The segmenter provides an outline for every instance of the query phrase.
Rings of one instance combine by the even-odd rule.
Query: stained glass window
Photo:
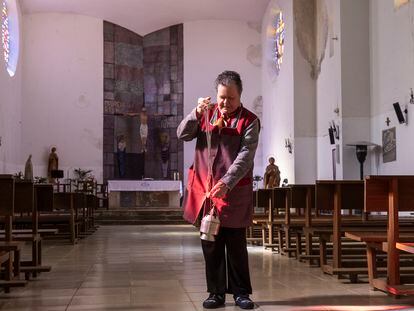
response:
[[[272,57],[273,61],[273,66],[277,74],[279,73],[283,60],[284,49],[285,29],[285,23],[283,19],[283,15],[281,11],[279,11],[276,15],[274,19],[274,25],[273,23],[274,33],[274,41]]]
[[[10,52],[10,39],[9,24],[9,20],[8,9],[7,4],[5,0],[3,0],[2,3],[2,12],[1,17],[2,17],[1,21],[2,21],[1,25],[2,33],[2,38],[3,54],[6,65],[7,66],[9,62]]]
[[[0,61],[4,60],[6,67],[7,71],[11,77],[15,75],[16,70],[19,57],[19,23],[18,4],[16,0],[0,0],[1,20],[0,19],[1,34],[1,38],[2,56],[0,53]]]

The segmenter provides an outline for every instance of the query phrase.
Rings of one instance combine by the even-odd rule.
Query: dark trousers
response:
[[[249,271],[246,237],[246,228],[221,228],[215,242],[201,240],[206,267],[207,289],[209,293],[213,293],[220,294],[227,293],[236,295],[252,293]]]

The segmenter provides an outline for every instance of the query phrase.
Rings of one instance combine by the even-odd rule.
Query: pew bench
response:
[[[20,271],[25,273],[25,279],[28,280],[30,276],[37,277],[38,273],[43,272],[47,272],[51,270],[51,266],[46,266],[42,265],[42,238],[39,232],[38,222],[39,212],[38,208],[41,208],[37,202],[38,197],[41,203],[43,186],[39,188],[30,181],[19,180],[15,182],[15,221],[14,225],[23,218],[29,219],[26,227],[29,227],[24,232],[13,230],[12,233],[13,240],[17,241],[28,242],[31,244],[32,255],[30,260],[21,261],[21,267]],[[0,239],[6,239],[7,237],[0,236]],[[51,192],[52,190],[51,184],[49,188]],[[17,215],[29,215],[23,217]],[[41,189],[38,194],[37,189]]]
[[[382,216],[371,216],[364,211],[364,181],[316,181],[316,208],[321,215],[323,211],[332,211],[332,223],[330,227],[315,228],[313,231],[311,228],[306,228],[305,232],[319,238],[319,246],[320,264],[323,272],[328,274],[341,276],[345,275],[349,275],[351,282],[356,282],[359,274],[368,274],[368,266],[364,244],[359,243],[351,246],[354,240],[345,237],[345,232],[350,231],[383,231],[387,224],[386,217]],[[332,259],[328,258],[328,253],[329,247],[332,247]]]
[[[401,241],[401,235],[400,237],[400,242],[397,242],[396,244],[396,248],[405,252],[412,254],[414,254],[414,243],[410,242],[405,242],[405,243]],[[411,239],[412,242],[414,239]]]
[[[412,274],[414,271],[414,263],[409,261],[407,268],[405,263],[406,254],[411,255],[411,247],[414,240],[414,228],[412,224],[412,218],[408,216],[408,221],[403,222],[400,212],[414,211],[414,176],[367,176],[364,183],[365,189],[364,195],[365,203],[365,212],[388,212],[388,218],[387,225],[383,227],[383,232],[365,233],[348,231],[347,235],[352,238],[364,241],[366,245],[366,256],[368,264],[368,270],[369,282],[372,288],[381,290],[396,297],[403,295],[414,295],[414,289],[412,275],[400,275],[406,273]],[[378,253],[385,253],[387,257],[387,274],[385,279],[379,277],[378,262]]]
[[[257,209],[262,209],[265,211],[260,215],[254,215],[253,220],[253,224],[256,228],[260,228],[261,236],[262,240],[262,244],[265,249],[270,249],[273,251],[280,251],[280,242],[279,238],[278,227],[281,226],[281,222],[277,223],[275,221],[275,217],[278,217],[279,210],[280,198],[279,192],[276,192],[276,189],[259,189],[254,192],[254,207]]]
[[[302,252],[302,243],[304,243],[304,248],[307,253],[310,249],[309,247],[313,242],[311,236],[305,235],[303,241],[302,240],[301,235],[305,226],[310,226],[312,214],[315,214],[315,206],[314,202],[315,192],[315,185],[301,184],[295,184],[282,188],[285,192],[284,213],[284,219],[281,230],[284,238],[281,253],[285,254],[289,257],[292,257],[292,253],[298,260],[299,256]]]
[[[1,265],[1,273],[0,286],[4,288],[5,292],[9,293],[11,287],[24,286],[27,284],[27,280],[20,280],[20,259],[21,249],[24,243],[15,241],[13,241],[12,230],[13,224],[15,193],[15,178],[11,175],[0,175],[0,216],[3,220],[5,233],[5,241],[0,241]]]
[[[380,274],[381,275],[387,274],[387,267],[378,267],[378,258],[382,255],[377,252],[380,251],[386,253],[387,251],[387,232],[383,230],[384,231],[372,232],[358,232],[352,231],[344,233],[349,238],[356,241],[364,242],[366,246],[366,253],[367,261],[370,266],[367,268],[371,286],[378,286],[382,288],[383,280],[376,280]],[[405,242],[406,241],[414,241],[414,229],[410,228],[406,228],[400,231],[399,238],[400,243],[396,243],[397,249],[404,250],[402,251],[410,250],[410,244],[414,244]],[[412,261],[414,258],[413,256],[404,256],[404,254],[400,254],[400,259],[401,272],[414,274],[414,267]],[[395,295],[405,295],[409,292],[401,292],[403,287],[399,287],[401,288],[393,293]],[[366,274],[366,271],[359,271],[359,274]],[[406,267],[403,265],[409,265]],[[405,259],[408,261],[403,261]]]
[[[43,229],[45,228],[41,229],[38,229],[38,233],[43,239],[43,237],[57,234],[60,231],[56,228]],[[12,232],[12,234],[16,235],[23,234],[31,234],[32,230],[33,229],[13,229]],[[4,235],[5,233],[5,231],[4,230],[0,230],[0,235]]]

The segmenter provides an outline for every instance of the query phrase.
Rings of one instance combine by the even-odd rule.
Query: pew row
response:
[[[14,215],[15,181],[12,175],[0,175],[0,216],[3,221],[5,233],[5,237],[4,241],[0,241],[0,260],[1,266],[0,277],[0,287],[3,287],[6,293],[10,292],[10,287],[16,287],[25,286],[28,282],[24,280],[20,280],[20,255],[24,242],[13,241],[12,227],[13,225],[12,221]]]
[[[400,215],[400,212],[405,212],[414,211],[414,176],[368,176],[365,180],[365,212],[386,212],[388,216],[386,226],[382,232],[371,232],[347,231],[346,236],[354,240],[361,241],[366,244],[366,256],[368,264],[368,273],[370,286],[374,289],[378,289],[396,297],[403,295],[414,295],[414,280],[412,276],[414,272],[414,264],[411,259],[409,267],[403,267],[405,253],[413,254],[414,231],[414,227],[410,216],[408,221],[404,219],[406,216]],[[386,252],[387,263],[386,270],[386,278],[380,278],[380,273],[378,265],[378,254]]]

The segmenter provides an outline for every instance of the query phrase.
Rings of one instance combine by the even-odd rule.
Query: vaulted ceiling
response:
[[[24,14],[47,12],[70,13],[90,16],[106,20],[115,23],[131,30],[141,35],[144,35],[168,26],[180,23],[197,20],[234,20],[260,23],[269,0],[20,0]]]

